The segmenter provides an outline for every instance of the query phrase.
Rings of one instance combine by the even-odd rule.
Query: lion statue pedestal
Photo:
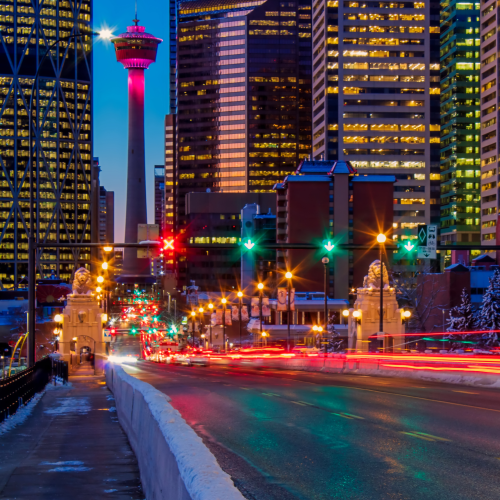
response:
[[[83,268],[76,270],[73,285],[73,294],[67,295],[67,304],[63,311],[63,325],[59,343],[59,350],[64,360],[71,364],[73,369],[82,362],[81,349],[86,347],[93,356],[94,362],[94,374],[103,374],[107,348],[102,325],[104,312],[99,306],[98,302],[92,295],[92,279],[89,271]],[[72,356],[72,352],[73,343],[75,347]]]
[[[370,344],[370,336],[379,334],[380,304],[380,261],[376,260],[370,265],[368,274],[364,280],[363,287],[357,289],[357,299],[353,307],[350,311],[348,326],[348,344],[349,352],[368,352]],[[380,343],[383,347],[385,352],[401,352],[405,329],[402,319],[402,311],[397,304],[395,288],[390,288],[386,268],[383,264],[383,327],[385,336],[380,339]],[[359,314],[357,318],[352,315],[356,310]]]

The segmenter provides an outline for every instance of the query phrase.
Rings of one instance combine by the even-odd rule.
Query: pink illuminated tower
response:
[[[145,32],[145,27],[138,26],[137,11],[133,26],[127,26],[127,32],[117,36],[111,40],[115,47],[117,61],[123,64],[128,71],[128,105],[129,109],[128,134],[127,204],[126,213],[125,243],[138,243],[138,224],[147,224],[146,192],[145,161],[144,106],[145,80],[144,70],[156,61],[157,49],[162,40]],[[123,269],[122,274],[117,281],[124,283],[147,283],[153,279],[150,273],[149,259],[138,259],[136,248],[126,248],[124,254]]]

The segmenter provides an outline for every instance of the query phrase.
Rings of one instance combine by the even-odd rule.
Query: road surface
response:
[[[500,500],[500,390],[471,387],[415,380],[343,374],[325,374],[282,370],[221,367],[189,367],[140,362],[133,366],[124,365],[126,371],[169,395],[173,405],[200,436],[246,498],[260,500],[395,499],[482,500]],[[138,340],[129,336],[120,336],[115,345],[116,353],[130,352]]]

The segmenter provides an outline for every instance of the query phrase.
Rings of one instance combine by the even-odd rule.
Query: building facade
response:
[[[64,243],[90,243],[92,218],[91,202],[92,140],[92,54],[91,50],[92,0],[83,0],[77,3],[55,0],[49,3],[12,0],[0,2],[0,28],[2,40],[0,48],[0,159],[2,166],[0,173],[0,279],[4,285],[15,286],[28,271],[28,236],[32,222],[29,217],[29,139],[28,135],[29,105],[33,83],[35,88],[32,112],[33,155],[35,178],[33,184],[35,192],[38,241]],[[90,248],[46,248],[38,253],[38,277],[45,277],[53,272],[62,279],[70,279],[75,267],[90,266]],[[61,41],[45,60],[36,83],[34,77],[46,47],[57,39],[79,33],[83,35],[70,41]]]
[[[108,191],[102,186],[100,186],[99,197],[99,228],[98,243],[114,243],[114,191]]]
[[[177,0],[169,0],[169,61],[170,71],[169,78],[170,114],[176,115],[176,69],[177,47]]]
[[[498,45],[498,11],[497,4],[491,0],[480,4],[481,17],[480,36],[481,106],[481,227],[481,242],[485,245],[493,245],[498,244],[498,215],[499,211],[498,192],[499,177],[498,172],[498,161],[499,153],[497,133],[499,107],[498,80],[500,76],[497,59]]]
[[[163,236],[164,232],[165,199],[165,167],[162,165],[155,165],[154,170],[154,223],[159,226],[160,235]]]
[[[370,175],[357,173],[349,162],[339,161],[306,161],[297,168],[297,175],[288,176],[284,182],[276,185],[277,201],[277,243],[308,243],[318,245],[319,250],[291,249],[277,252],[277,268],[283,271],[290,270],[295,276],[294,285],[298,291],[323,290],[325,269],[322,260],[323,256],[329,258],[327,273],[327,295],[339,299],[347,299],[353,288],[361,287],[370,263],[379,258],[379,250],[375,239],[379,233],[384,233],[389,241],[393,232],[394,205],[392,195],[396,178],[392,175]],[[339,247],[343,244],[368,245],[374,249],[344,250]],[[322,246],[324,241],[330,241],[335,247],[330,253]],[[393,257],[390,253],[387,257],[394,271]]]
[[[276,197],[274,193],[189,193],[186,197],[186,215],[188,219],[186,230],[180,237],[182,242],[182,248],[177,260],[177,267],[178,289],[183,289],[193,281],[204,291],[230,291],[239,288],[241,269],[241,212],[245,205],[254,204],[259,205],[261,214],[274,212],[276,204]],[[267,229],[261,221],[255,221],[255,226],[258,231]],[[262,264],[262,269],[267,271],[270,266]],[[198,243],[203,248],[195,248]],[[267,239],[267,230],[264,235]]]
[[[309,154],[311,141],[311,67],[311,4],[309,0],[300,0],[284,2],[276,0],[242,1],[238,3],[221,0],[212,3],[200,0],[179,3],[177,15],[177,158],[176,201],[174,205],[179,231],[183,230],[186,222],[184,197],[186,193],[211,191],[222,192],[270,192],[274,184],[296,169],[299,162]]]
[[[480,164],[481,159],[480,148],[480,68],[479,3],[463,3],[452,0],[442,0],[441,5],[441,187],[441,241],[446,244],[479,243],[481,239],[480,230],[481,217]]]
[[[321,0],[313,3],[313,155],[316,160],[323,159],[348,161],[362,174],[393,174],[397,180],[393,196],[394,209],[393,236],[396,242],[416,238],[418,225],[439,222],[440,176],[439,156],[440,150],[440,119],[439,2],[406,2]],[[404,258],[399,263],[409,269],[408,265],[413,263]]]

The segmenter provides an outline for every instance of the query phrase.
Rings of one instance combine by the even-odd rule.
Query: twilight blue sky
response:
[[[96,41],[94,48],[94,155],[99,157],[101,168],[101,184],[108,190],[115,191],[115,242],[124,241],[127,155],[128,119],[127,86],[127,72],[122,65],[116,62],[113,45],[109,42]],[[168,86],[169,71],[168,60],[168,0],[138,0],[138,15],[141,25],[146,26],[146,31],[164,40],[158,50],[157,61],[146,72],[145,134],[146,138],[146,169],[148,208],[148,223],[154,223],[154,164],[164,164],[163,149],[163,127],[164,117],[169,111]],[[94,4],[94,29],[97,31],[104,26],[111,28],[116,35],[126,31],[126,26],[131,25],[134,17],[135,0],[96,0]]]

